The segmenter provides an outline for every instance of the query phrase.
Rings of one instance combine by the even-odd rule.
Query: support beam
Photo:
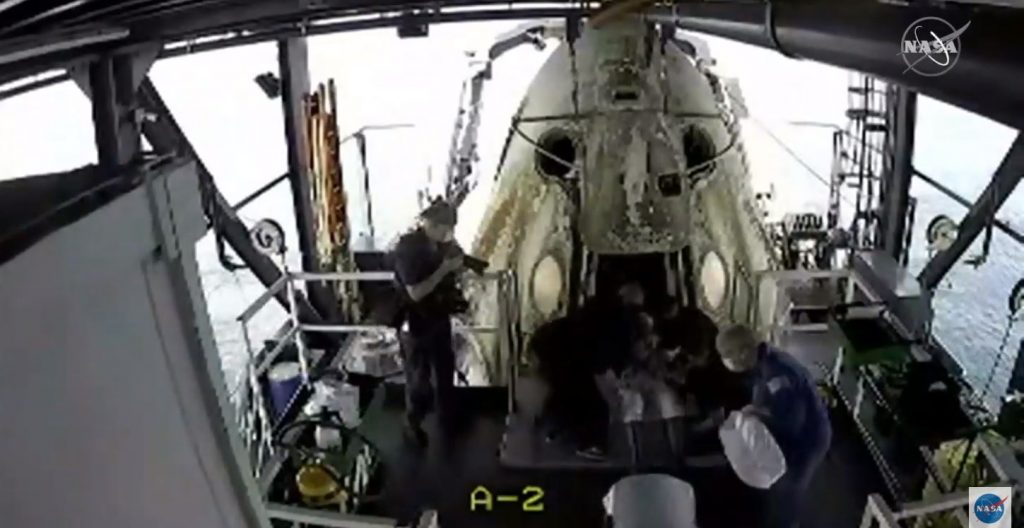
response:
[[[1019,133],[988,185],[959,224],[958,236],[950,248],[935,255],[927,264],[918,277],[923,287],[929,290],[934,288],[970,246],[977,236],[994,218],[996,213],[1013,191],[1024,175],[1024,134]]]
[[[113,69],[113,57],[106,56],[89,64],[87,78],[92,105],[92,117],[98,164],[104,172],[109,173],[116,172],[118,167],[127,162],[128,152],[123,152],[119,143],[119,118],[117,109]]]
[[[143,125],[143,133],[155,150],[162,153],[173,153],[190,157],[195,160],[202,188],[204,202],[204,211],[214,226],[262,284],[269,289],[282,275],[278,267],[270,258],[256,250],[251,243],[248,229],[216,188],[211,174],[198,156],[150,80],[145,79],[138,92],[140,106],[157,118],[153,120],[146,120]],[[323,319],[301,294],[296,296],[300,320],[313,324],[323,323]],[[290,304],[286,293],[283,289],[275,297],[286,311],[290,311]]]
[[[278,58],[282,90],[281,96],[288,161],[288,176],[292,193],[298,242],[303,271],[320,272],[317,251],[314,215],[310,185],[309,140],[307,136],[304,103],[304,98],[310,91],[307,42],[304,37],[282,39],[278,41]],[[337,311],[337,302],[331,288],[324,282],[309,282],[306,288],[314,307],[328,319],[334,319]]]
[[[929,176],[915,169],[914,175],[937,190],[964,207],[969,209],[972,203],[951,189]],[[1024,234],[1014,228],[1002,220],[995,219],[992,224],[1005,234],[1018,243],[1024,245]]]
[[[92,114],[99,165],[107,171],[116,171],[118,167],[131,163],[141,153],[141,130],[136,93],[140,84],[155,60],[159,51],[159,46],[151,46],[133,54],[111,54],[102,56],[91,62],[69,70],[69,74],[92,101]]]
[[[881,224],[883,249],[899,262],[904,249],[904,242],[907,225],[907,214],[910,196],[909,192],[914,172],[912,163],[913,159],[917,101],[917,94],[902,86],[890,84],[889,91],[890,105],[888,122],[890,130],[886,147]]]
[[[138,132],[143,133],[157,152],[184,155],[196,161],[204,199],[204,211],[219,236],[223,237],[264,286],[269,287],[281,277],[281,271],[272,260],[255,249],[251,242],[248,229],[214,185],[212,176],[197,154],[152,83],[144,74],[157,56],[154,51],[134,56],[108,57],[91,65],[87,70],[73,70],[72,76],[93,103],[100,164],[113,170],[131,160],[139,151],[141,140]],[[297,304],[301,320],[314,324],[325,322],[304,296],[298,295]],[[290,303],[284,290],[275,297],[285,310],[290,310]],[[150,113],[155,119],[137,119],[138,111]]]

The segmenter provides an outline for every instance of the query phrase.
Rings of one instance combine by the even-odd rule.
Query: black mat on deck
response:
[[[403,443],[401,434],[401,387],[390,387],[385,419],[369,434],[384,454],[384,489],[381,497],[360,512],[409,519],[426,509],[438,509],[442,528],[475,527],[605,527],[601,500],[613,483],[634,472],[659,472],[673,474],[694,486],[697,500],[698,524],[701,528],[761,528],[763,494],[742,485],[728,467],[707,468],[683,467],[676,471],[651,468],[625,470],[618,467],[582,466],[575,468],[514,469],[504,466],[499,454],[506,428],[506,394],[503,389],[461,388],[456,391],[466,418],[457,430],[442,435],[431,417],[426,424],[431,444],[422,452]],[[830,451],[807,496],[801,528],[854,528],[858,527],[867,495],[885,489],[847,414],[840,409],[833,415],[834,440]],[[473,511],[469,497],[481,485],[494,495],[517,495],[522,498],[527,485],[544,489],[542,512],[524,512],[521,503],[502,503],[495,500],[490,511],[480,507]],[[641,446],[641,459],[657,461],[656,449],[664,444],[653,431],[640,433],[641,440],[650,440],[650,446]],[[695,438],[689,438],[681,448],[688,457],[701,448]]]
[[[629,470],[632,466],[632,454],[624,428],[611,428],[607,457],[605,460],[593,460],[577,456],[575,446],[561,439],[550,441],[545,440],[542,433],[536,428],[534,417],[516,414],[508,416],[501,447],[500,459],[503,466],[518,469],[594,469]]]
[[[440,432],[432,415],[424,424],[431,441],[426,449],[418,450],[403,443],[401,432],[401,400],[390,399],[385,411],[391,416],[388,426],[374,432],[373,439],[384,452],[385,482],[382,498],[364,513],[407,519],[426,509],[437,509],[440,513],[439,525],[445,528],[472,527],[602,527],[604,518],[601,499],[613,483],[624,475],[616,472],[562,471],[518,471],[502,467],[497,456],[505,427],[506,391],[500,388],[458,388],[455,393],[465,416],[459,427],[447,433]],[[543,488],[543,512],[523,511],[524,490],[528,485]],[[470,496],[480,485],[495,496],[490,512],[482,506],[472,509]],[[496,501],[497,495],[518,495],[521,500],[515,503]]]
[[[639,422],[631,424],[613,424],[609,429],[609,446],[606,460],[592,460],[578,456],[573,445],[565,441],[546,441],[542,432],[538,430],[533,416],[517,414],[508,417],[501,448],[500,460],[503,466],[518,469],[553,470],[568,470],[581,469],[629,471],[663,469],[672,469],[678,467],[684,436],[684,425],[682,419]]]

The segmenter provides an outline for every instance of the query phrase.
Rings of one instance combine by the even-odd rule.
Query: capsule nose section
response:
[[[685,242],[687,188],[681,178],[687,161],[678,141],[672,141],[669,125],[660,113],[651,112],[641,116],[613,114],[596,121],[589,145],[595,146],[584,167],[584,197],[586,205],[583,216],[583,230],[588,244],[606,251],[624,252],[647,251],[666,251]]]

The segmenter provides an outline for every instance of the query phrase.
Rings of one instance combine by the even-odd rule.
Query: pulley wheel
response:
[[[927,226],[925,235],[930,248],[941,251],[944,251],[951,247],[957,237],[958,231],[958,225],[954,220],[945,215],[938,215]]]
[[[279,223],[271,219],[263,219],[255,224],[250,232],[251,239],[256,249],[265,255],[282,255],[285,250],[284,231]]]
[[[1024,309],[1024,279],[1020,279],[1014,286],[1008,299],[1008,305],[1011,315],[1015,315],[1023,309]]]

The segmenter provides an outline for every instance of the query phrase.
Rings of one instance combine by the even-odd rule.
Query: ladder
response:
[[[888,91],[885,83],[866,74],[851,73],[848,94],[847,124],[845,129],[836,131],[833,138],[833,161],[831,174],[827,225],[830,230],[841,226],[841,203],[844,195],[853,192],[855,196],[851,201],[855,208],[849,231],[852,248],[859,250],[878,246],[878,213],[881,195],[881,178],[884,168],[884,149],[889,135],[888,110]]]

